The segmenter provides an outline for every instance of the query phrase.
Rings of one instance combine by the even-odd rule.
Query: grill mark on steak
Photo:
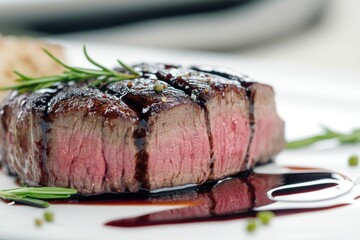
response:
[[[254,136],[256,124],[255,123],[254,104],[255,104],[254,101],[256,92],[252,92],[248,87],[246,90],[247,95],[246,93],[249,103],[249,121],[251,133],[249,140],[249,143],[246,151],[246,155],[245,160],[246,168],[248,169],[252,168],[252,165],[250,159],[250,151],[252,144]]]
[[[148,179],[147,167],[149,155],[146,150],[146,134],[148,130],[148,124],[147,120],[143,119],[141,119],[138,124],[136,129],[134,130],[133,135],[134,141],[137,148],[138,152],[136,155],[136,162],[135,177],[140,183],[143,188],[149,188]]]
[[[250,133],[249,143],[246,152],[245,160],[245,164],[247,169],[251,169],[252,165],[250,159],[249,160],[250,155],[250,151],[255,131],[255,126],[254,105],[254,101],[256,92],[251,90],[250,86],[252,86],[255,82],[252,81],[249,77],[245,75],[241,75],[241,78],[237,75],[227,72],[229,70],[221,69],[218,70],[213,67],[208,67],[192,66],[191,69],[209,74],[219,76],[230,80],[240,82],[241,86],[245,88],[246,92],[246,96],[248,100],[249,104],[249,122],[251,134]]]

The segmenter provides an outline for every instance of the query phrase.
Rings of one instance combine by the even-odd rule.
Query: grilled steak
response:
[[[91,79],[86,82],[73,82],[25,94],[12,93],[1,106],[0,147],[2,164],[26,183],[31,186],[43,185],[75,188],[81,193],[122,192],[126,191],[135,192],[142,188],[150,190],[193,183],[200,184],[210,180],[215,180],[250,169],[257,163],[262,163],[267,161],[284,147],[284,124],[277,114],[274,101],[274,92],[270,86],[249,81],[246,77],[204,67],[185,68],[178,66],[159,64],[141,64],[133,67],[142,74],[139,79],[116,82],[94,88],[90,86]]]

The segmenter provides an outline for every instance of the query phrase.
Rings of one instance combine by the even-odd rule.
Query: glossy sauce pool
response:
[[[318,169],[289,167],[286,173],[277,174],[251,173],[230,177],[222,180],[184,189],[151,193],[145,191],[140,193],[106,194],[90,196],[77,195],[69,199],[52,201],[52,204],[65,204],[114,205],[159,205],[176,206],[176,208],[135,217],[110,220],[104,225],[114,227],[139,227],[170,224],[191,223],[209,221],[219,221],[254,217],[258,211],[271,210],[277,215],[284,215],[323,210],[344,206],[349,203],[331,201],[350,191],[354,185],[348,177],[334,172]]]

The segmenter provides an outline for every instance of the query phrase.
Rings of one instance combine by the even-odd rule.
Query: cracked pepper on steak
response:
[[[11,93],[1,106],[0,143],[1,163],[11,173],[16,175],[29,186],[45,186],[72,187],[85,194],[109,192],[136,192],[142,189],[151,190],[188,184],[200,184],[207,181],[220,179],[250,169],[256,164],[266,162],[284,148],[284,123],[277,114],[272,86],[250,81],[246,76],[238,76],[225,71],[202,67],[185,67],[163,64],[140,64],[133,67],[141,74],[138,79],[121,81],[100,86],[96,88],[90,87],[91,79],[86,82],[72,82],[26,94]]]

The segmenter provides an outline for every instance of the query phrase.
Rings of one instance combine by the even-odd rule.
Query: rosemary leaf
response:
[[[69,195],[63,194],[55,194],[57,195],[51,194],[38,194],[28,193],[26,194],[19,194],[19,196],[21,196],[37,199],[65,199],[70,197],[71,195],[67,194]]]
[[[93,65],[98,67],[104,71],[108,72],[112,72],[112,71],[98,63],[92,59],[89,55],[87,51],[86,46],[83,46],[83,51],[86,58],[89,62],[93,64]]]
[[[17,198],[7,199],[13,201],[16,203],[24,204],[27,205],[42,208],[46,208],[50,206],[51,205],[47,202],[43,200],[36,199],[24,197],[15,197]]]
[[[120,65],[126,70],[133,74],[134,75],[140,76],[139,75],[139,73],[138,73],[132,68],[118,59],[119,60],[117,60]]]
[[[77,193],[75,189],[64,188],[52,187],[20,187],[22,188],[17,188],[4,190],[0,190],[0,199],[11,201],[37,207],[48,207],[50,204],[42,199],[61,199],[68,198]]]
[[[66,64],[59,59],[57,58],[51,53],[46,49],[43,49],[44,52],[52,59],[60,65],[67,69],[68,69],[75,72],[84,72],[78,69],[80,68],[73,67]]]
[[[52,194],[56,195],[67,194],[75,194],[77,191],[74,189],[67,188],[53,187],[21,187],[23,188],[18,188],[7,190],[3,190],[6,192],[11,194],[22,193],[45,194]]]
[[[298,148],[309,146],[320,141],[331,139],[335,138],[334,137],[333,135],[319,135],[315,136],[298,140],[290,142],[288,142],[286,147],[289,149]]]
[[[35,91],[40,89],[52,87],[55,83],[60,82],[66,83],[72,81],[84,81],[92,79],[95,80],[90,86],[95,87],[99,86],[103,83],[107,84],[110,83],[125,80],[129,80],[134,79],[139,77],[139,73],[137,73],[134,69],[120,61],[117,62],[128,72],[126,73],[113,71],[100,64],[90,57],[86,48],[84,45],[83,50],[86,60],[99,69],[91,69],[71,66],[65,63],[56,57],[46,49],[43,50],[49,57],[57,63],[62,66],[66,69],[62,74],[50,76],[36,77],[30,77],[17,71],[13,72],[19,77],[16,79],[17,85],[5,87],[0,87],[0,91],[11,90],[17,90],[19,94],[23,93]]]
[[[19,72],[15,70],[13,72],[18,76],[21,78],[16,81],[28,81],[33,79],[29,77],[23,74],[22,74]]]
[[[288,142],[286,146],[287,149],[295,149],[309,146],[321,141],[333,139],[337,140],[339,144],[360,143],[360,129],[355,129],[353,130],[349,133],[340,133],[326,127],[323,127],[323,129],[324,133],[319,135],[312,136],[307,138],[297,140]]]

